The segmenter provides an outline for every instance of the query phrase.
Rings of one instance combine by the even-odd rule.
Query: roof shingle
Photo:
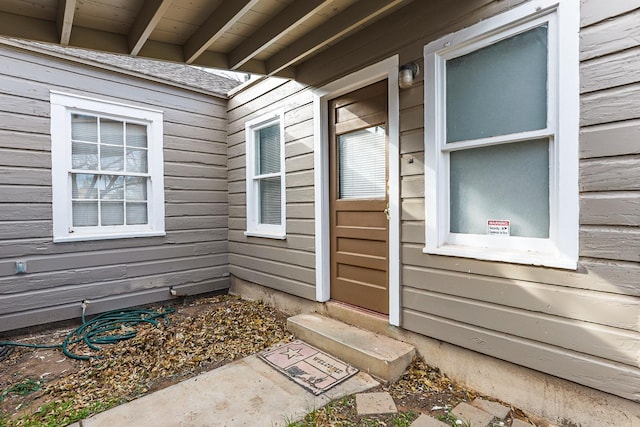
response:
[[[0,43],[7,44],[38,52],[62,55],[71,59],[76,59],[93,62],[98,66],[109,66],[163,80],[169,83],[175,83],[196,89],[200,89],[222,95],[226,95],[230,90],[242,83],[241,81],[203,70],[186,64],[169,62],[131,56],[114,54],[39,42],[10,38],[0,38]]]

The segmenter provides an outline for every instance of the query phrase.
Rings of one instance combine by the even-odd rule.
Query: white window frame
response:
[[[249,236],[286,240],[286,204],[285,159],[284,110],[278,110],[249,121],[245,123],[246,149],[246,201],[247,229],[244,235]],[[275,125],[279,125],[280,141],[280,171],[256,176],[256,142],[255,135],[258,130]],[[281,217],[279,225],[259,223],[260,202],[258,185],[262,178],[280,177],[281,189]]]
[[[507,12],[455,33],[443,37],[424,46],[425,78],[425,181],[426,244],[423,253],[571,269],[576,269],[578,256],[579,207],[578,196],[579,71],[579,2],[575,0],[532,0]],[[446,143],[445,66],[446,60],[464,55],[537,26],[548,24],[548,116],[546,129],[474,140]],[[451,151],[528,140],[549,137],[550,145],[549,159],[550,177],[550,223],[549,238],[532,238],[450,233],[449,156]]]
[[[65,242],[138,237],[165,236],[164,210],[163,122],[163,111],[156,110],[73,94],[54,91],[50,91],[51,113],[52,177],[53,242]],[[147,211],[148,224],[140,225],[81,227],[73,227],[71,184],[72,172],[71,115],[75,113],[92,115],[126,121],[147,125],[148,163],[147,190]]]

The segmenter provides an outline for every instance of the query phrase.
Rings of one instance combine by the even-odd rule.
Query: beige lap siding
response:
[[[313,109],[311,92],[300,84],[279,79],[269,79],[243,93],[239,93],[229,100],[229,173],[229,231],[230,271],[232,275],[241,279],[310,299],[315,299],[315,263],[313,167]],[[271,111],[284,108],[286,207],[287,220],[286,229],[286,239],[281,240],[259,237],[248,237],[243,234],[246,230],[245,135],[245,122]]]
[[[0,52],[0,189],[0,331],[77,317],[81,314],[80,302],[90,300],[88,312],[93,312],[170,299],[169,288],[173,286],[180,293],[200,293],[228,287],[228,211],[226,175],[226,99],[47,56],[1,47]],[[164,111],[165,237],[135,238],[65,243],[52,243],[50,106],[49,90],[56,90]],[[27,274],[15,275],[15,260],[27,260]]]

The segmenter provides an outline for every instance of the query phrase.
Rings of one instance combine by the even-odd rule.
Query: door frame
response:
[[[388,163],[389,173],[389,206],[390,210],[389,231],[389,264],[388,268],[389,282],[389,324],[400,327],[400,227],[401,209],[400,204],[399,97],[398,74],[399,59],[398,54],[341,78],[313,91],[314,127],[314,195],[315,205],[316,301],[325,302],[330,299],[330,251],[329,196],[329,169],[328,100],[353,91],[386,78],[388,85],[388,111],[389,145]]]

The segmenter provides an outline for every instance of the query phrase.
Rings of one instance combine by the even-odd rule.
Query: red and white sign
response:
[[[487,231],[489,235],[504,236],[510,236],[510,220],[487,220]]]

